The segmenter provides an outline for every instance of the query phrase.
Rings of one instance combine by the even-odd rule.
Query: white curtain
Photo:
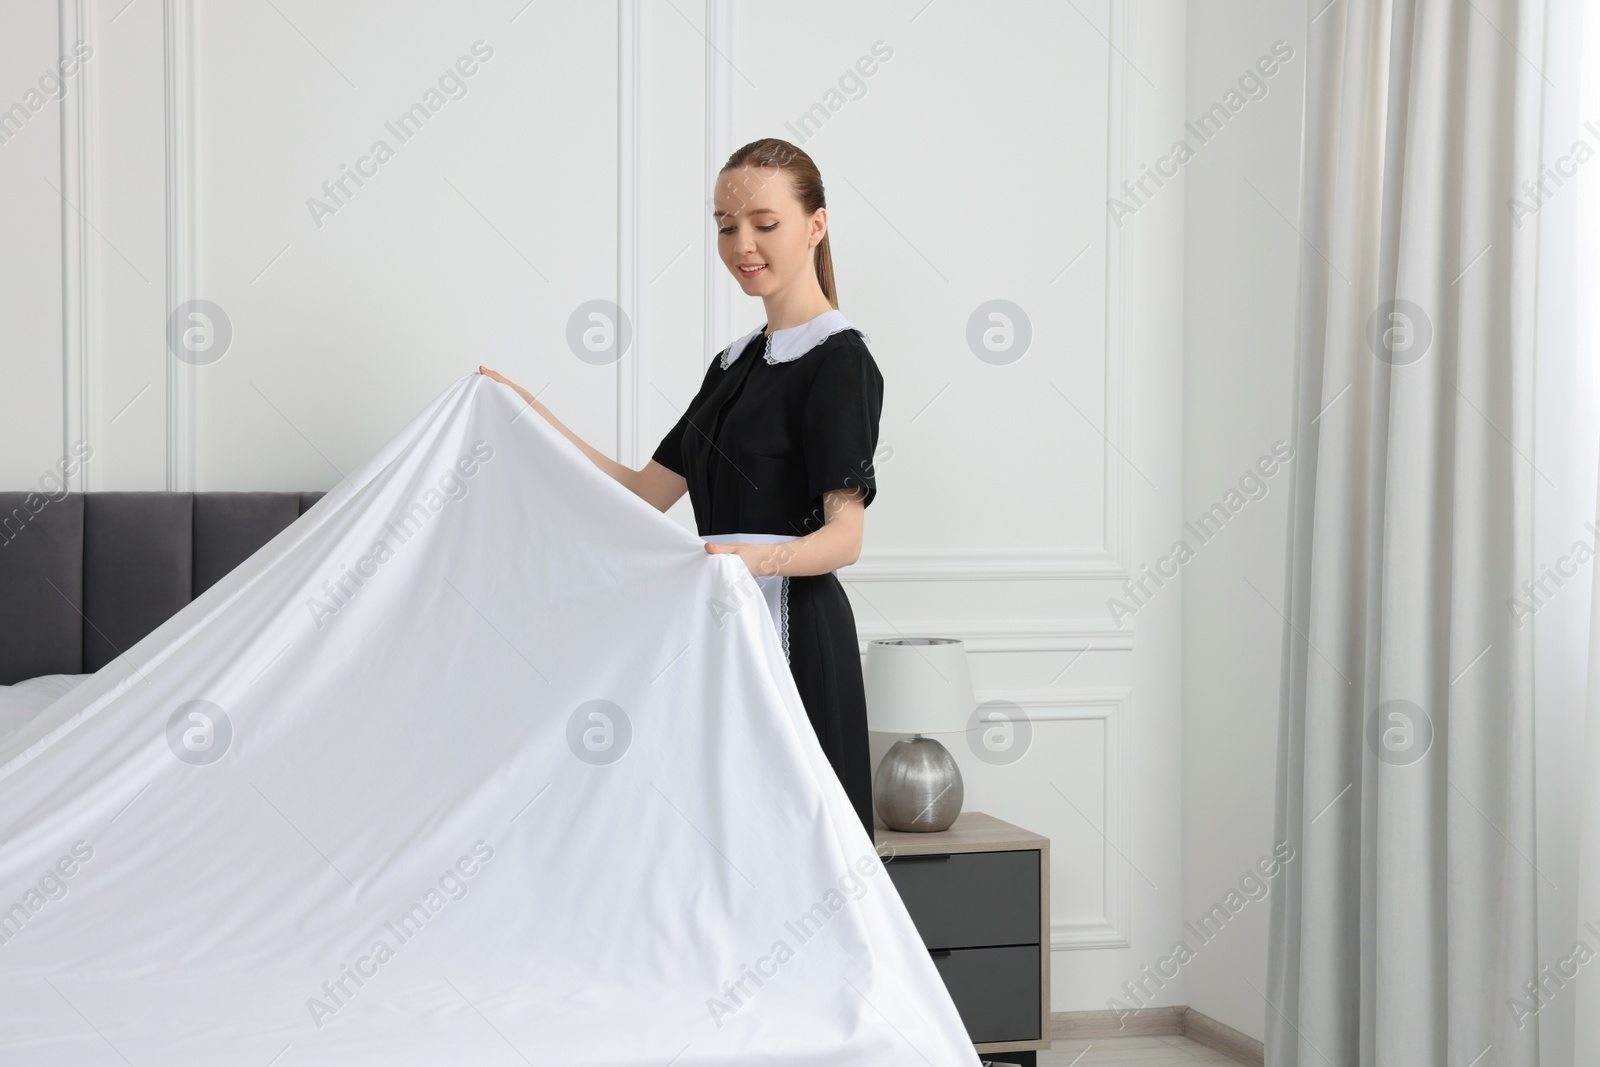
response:
[[[1298,850],[1272,906],[1265,1044],[1268,1065],[1536,1066],[1540,1028],[1517,1023],[1506,1002],[1538,968],[1532,631],[1511,608],[1533,571],[1535,285],[1538,229],[1507,207],[1521,179],[1538,174],[1545,0],[1310,0],[1297,331],[1296,474],[1291,511],[1276,832]]]

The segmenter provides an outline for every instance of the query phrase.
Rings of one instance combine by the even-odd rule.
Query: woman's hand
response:
[[[538,403],[533,395],[525,389],[496,372],[479,365],[479,373],[511,387],[531,406],[538,407]]]
[[[751,573],[757,577],[778,575],[807,576],[826,574],[857,562],[863,537],[864,507],[864,489],[858,486],[845,489],[833,489],[824,493],[825,520],[823,528],[802,536],[774,543],[707,543],[707,553],[734,553],[744,560]]]
[[[664,512],[687,491],[687,482],[682,476],[650,459],[643,471],[637,471],[605,456],[563,424],[550,410],[527,390],[494,371],[480,365],[477,372],[493,380],[512,387],[546,422],[570,441],[602,471],[659,510]]]
[[[705,547],[708,554],[718,554],[729,553],[737,555],[743,561],[754,577],[775,575],[782,558],[780,554],[783,544],[730,543],[707,543]]]

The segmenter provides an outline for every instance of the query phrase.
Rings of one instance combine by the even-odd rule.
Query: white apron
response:
[[[756,575],[752,574],[767,604],[775,631],[780,637],[783,650],[787,659],[789,655],[788,600],[788,575]],[[797,539],[795,535],[782,535],[759,533],[731,533],[716,535],[702,535],[702,540],[707,543],[747,543],[772,544]]]

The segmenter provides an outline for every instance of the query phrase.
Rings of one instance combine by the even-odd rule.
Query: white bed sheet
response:
[[[54,702],[88,678],[89,674],[52,674],[29,679],[7,686],[0,686],[0,744]]]
[[[613,481],[505,387],[472,373],[447,388],[372,459],[252,558],[110,665],[52,703],[0,744],[0,1064],[61,1065],[466,1066],[976,1065],[979,1061],[925,948],[812,732],[758,589],[735,555],[707,555],[699,539]]]

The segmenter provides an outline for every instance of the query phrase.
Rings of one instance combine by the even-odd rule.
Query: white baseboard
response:
[[[1125,1017],[1120,1012],[1110,1011],[1053,1012],[1051,1016],[1051,1038],[1080,1040],[1085,1038],[1176,1035],[1186,1037],[1233,1059],[1246,1067],[1264,1067],[1264,1043],[1184,1005],[1143,1009]]]

